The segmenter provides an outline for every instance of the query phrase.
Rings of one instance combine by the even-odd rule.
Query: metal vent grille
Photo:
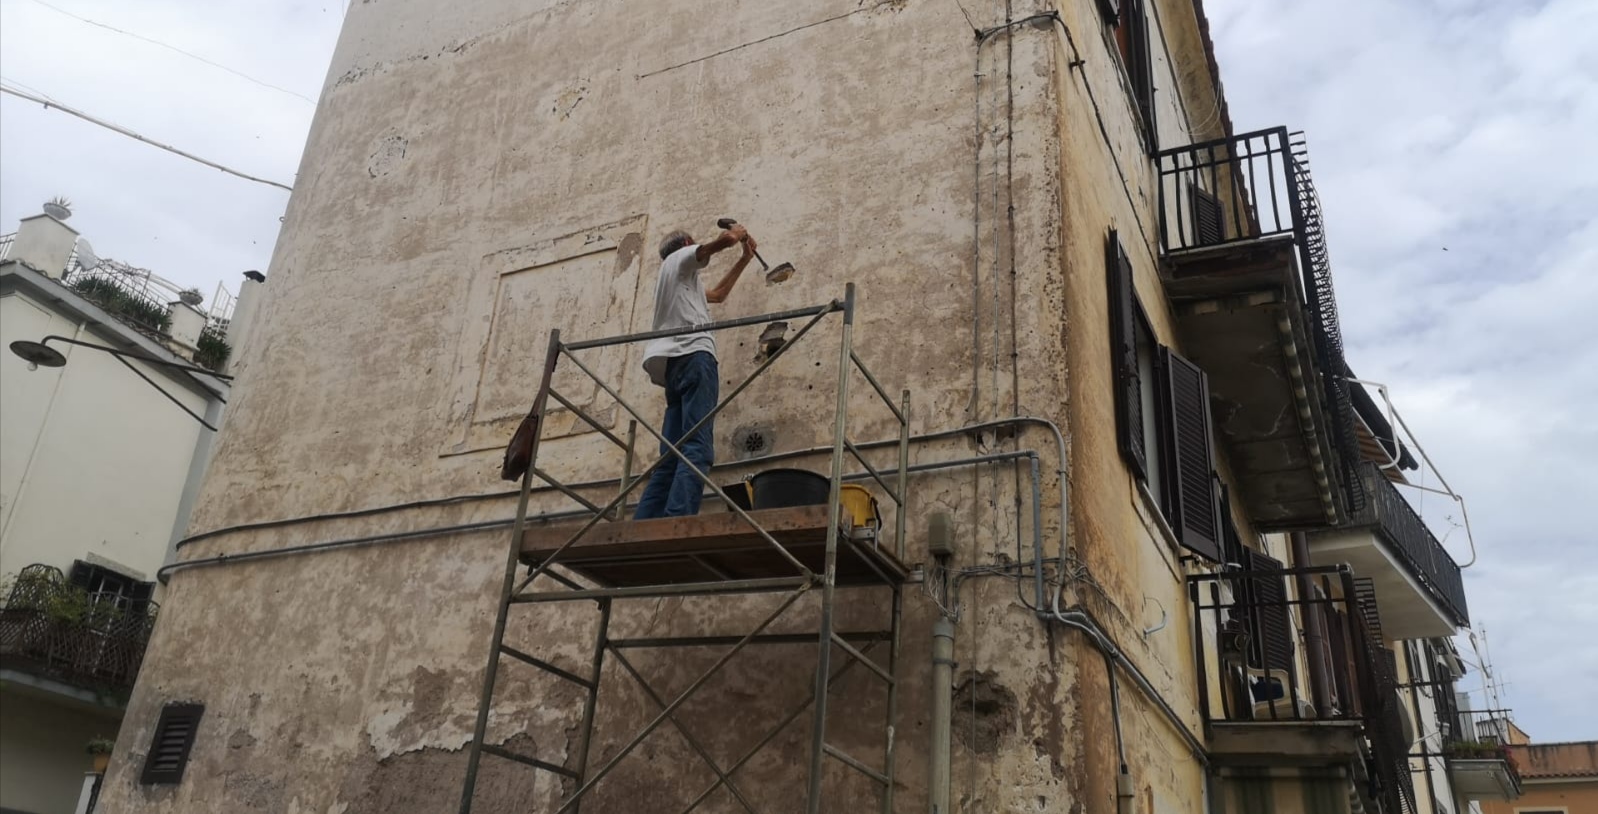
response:
[[[197,704],[168,704],[162,710],[143,769],[140,782],[146,785],[163,785],[178,784],[181,780],[192,748],[199,722],[204,712],[204,706]]]

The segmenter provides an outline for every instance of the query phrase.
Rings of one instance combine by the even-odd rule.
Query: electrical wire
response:
[[[971,27],[974,34],[980,34],[980,28],[974,22],[970,14],[960,0],[952,0],[959,9],[969,26]]]
[[[46,96],[27,92],[20,89],[0,84],[0,92],[41,104],[47,109],[54,108],[101,127],[242,179],[290,191],[292,186],[254,176],[146,137],[132,130],[60,103]]]
[[[32,0],[36,4],[84,23],[107,30],[167,49],[205,64],[228,72],[260,86],[292,96],[314,105],[316,100],[292,90],[266,82],[223,64],[210,60],[162,41],[158,40],[87,18],[41,0]]]

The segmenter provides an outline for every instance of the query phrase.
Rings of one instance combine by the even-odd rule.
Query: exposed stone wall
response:
[[[195,512],[194,530],[499,490],[499,451],[534,394],[549,328],[580,338],[648,329],[657,240],[674,227],[708,238],[718,215],[746,220],[768,259],[800,268],[782,287],[746,275],[718,315],[758,314],[822,302],[858,285],[857,349],[890,391],[913,390],[912,433],[930,432],[1022,413],[1057,421],[1067,433],[1072,458],[1063,468],[1047,430],[916,444],[913,463],[1021,448],[1041,455],[1045,554],[1062,554],[1057,469],[1071,472],[1072,602],[1090,606],[1180,712],[1197,718],[1182,570],[1115,453],[1104,317],[1103,234],[1113,224],[1135,245],[1139,287],[1163,337],[1172,335],[1153,262],[1151,172],[1093,3],[1060,9],[1079,52],[1047,21],[990,40],[975,63],[971,32],[954,3],[925,0],[740,4],[387,0],[352,6],[311,136],[211,473]],[[509,536],[501,528],[176,573],[105,791],[112,810],[353,812],[453,810]],[[969,578],[959,596],[953,796],[960,811],[1113,811],[1116,763],[1103,658],[1077,635],[1037,621],[1028,581]],[[1026,471],[1006,465],[946,470],[913,481],[907,561],[923,564],[929,513],[951,514],[959,568],[1027,560],[1032,532]],[[814,648],[779,646],[744,653],[680,712],[682,721],[724,766],[810,692]],[[828,441],[838,355],[836,318],[802,342],[718,420],[719,477],[737,477],[732,431],[756,424],[773,428],[781,452]],[[499,497],[221,535],[184,547],[183,559],[509,517],[513,501]],[[584,811],[676,811],[715,778],[667,724],[598,787]],[[916,585],[906,589],[896,811],[925,811],[932,603]],[[1151,704],[1122,687],[1124,741],[1139,795],[1153,811],[1193,811],[1202,797],[1201,771]],[[581,701],[571,687],[509,667],[489,738],[558,763],[570,757]],[[777,600],[761,597],[620,602],[613,635],[742,633]],[[802,810],[809,716],[802,716],[733,778],[760,811]],[[136,775],[161,705],[179,699],[208,704],[187,777],[178,788],[143,789]],[[596,614],[588,607],[517,609],[507,640],[584,673]],[[875,766],[880,762],[883,689],[858,668],[835,691],[828,740]],[[567,414],[554,414],[540,463],[565,480],[615,478],[622,455]],[[658,709],[613,661],[605,673],[591,766],[605,762]],[[524,810],[570,791],[548,775],[486,757],[478,811]],[[663,698],[681,692],[719,653],[711,649],[628,656]],[[582,355],[652,419],[659,402],[632,347]],[[853,439],[892,438],[896,425],[859,378],[850,399]],[[834,762],[826,775],[826,811],[870,810],[871,784]],[[1187,2],[1158,3],[1178,65],[1203,59]],[[719,336],[725,392],[752,370],[756,327]],[[848,590],[839,602],[843,630],[883,623],[886,597]],[[560,389],[623,433],[628,415],[566,370]],[[807,596],[775,630],[809,630],[815,599]],[[539,494],[534,511],[571,508],[559,495]],[[742,810],[722,789],[701,810]]]

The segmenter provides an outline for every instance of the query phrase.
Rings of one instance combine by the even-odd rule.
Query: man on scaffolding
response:
[[[697,244],[686,231],[673,231],[663,239],[658,250],[662,259],[655,292],[653,330],[680,329],[711,322],[708,304],[724,302],[756,251],[756,242],[741,225],[734,225],[709,243]],[[713,419],[705,420],[719,401],[719,372],[714,338],[706,331],[655,339],[646,346],[643,366],[653,383],[664,388],[667,402],[661,432],[699,471],[708,473],[714,461]],[[662,443],[659,453],[667,458],[653,472],[635,511],[634,519],[696,515],[700,509],[703,482]],[[741,243],[742,255],[715,286],[706,291],[699,277],[713,255]],[[704,419],[704,425],[689,438],[685,433]]]

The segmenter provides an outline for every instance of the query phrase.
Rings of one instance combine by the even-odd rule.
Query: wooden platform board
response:
[[[599,523],[557,558],[556,562],[607,587],[620,587],[798,576],[797,569],[744,520],[730,512],[685,517]],[[801,562],[817,573],[822,572],[827,532],[828,510],[824,505],[752,511],[749,515]],[[909,570],[890,553],[867,542],[856,542],[841,533],[837,562],[837,585],[899,584],[905,582]],[[526,564],[537,564],[548,558],[583,525],[579,522],[534,526],[524,532],[521,559]]]

